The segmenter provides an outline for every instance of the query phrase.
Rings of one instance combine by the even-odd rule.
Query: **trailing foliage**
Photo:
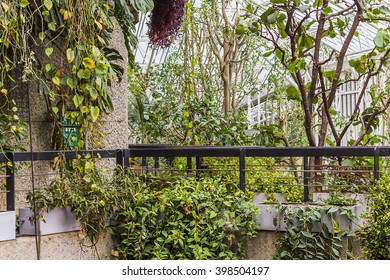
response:
[[[200,260],[211,259],[236,259],[244,256],[244,242],[246,236],[250,237],[254,235],[256,230],[256,225],[254,218],[257,208],[252,204],[246,201],[243,193],[239,191],[236,185],[229,187],[218,179],[206,178],[200,180],[181,178],[171,178],[165,180],[149,177],[138,177],[131,174],[119,178],[119,182],[129,199],[121,201],[117,215],[118,225],[113,228],[116,245],[112,255],[118,259],[196,259]]]
[[[8,100],[2,105],[0,105],[0,152],[5,152],[19,150],[23,150],[26,148],[21,141],[26,137],[26,130],[27,124],[23,120],[19,118],[18,114],[18,110],[14,101],[9,102]],[[0,101],[3,99],[0,95]]]
[[[118,198],[116,190],[118,186],[113,185],[108,178],[108,175],[95,167],[98,159],[91,158],[89,154],[83,157],[79,156],[75,161],[70,160],[64,161],[61,156],[56,157],[55,164],[60,170],[60,175],[52,180],[49,186],[44,189],[35,191],[35,197],[33,191],[28,194],[27,198],[32,208],[36,206],[37,215],[39,220],[45,219],[42,215],[43,211],[49,211],[56,207],[71,207],[81,225],[81,231],[87,239],[82,241],[82,244],[89,246],[94,246],[98,241],[102,233],[106,231],[106,225],[108,221],[113,215],[114,207],[117,203]]]
[[[336,220],[333,219],[333,213],[339,211],[343,212],[343,209],[335,206],[324,207],[308,206],[303,206],[295,208],[284,208],[283,205],[279,211],[284,212],[284,221],[286,224],[286,231],[283,237],[276,242],[277,252],[273,259],[296,260],[322,260],[341,259],[343,248],[343,238],[346,238],[346,246],[347,258],[351,257],[352,247],[351,238],[355,235],[347,230],[343,231],[339,229]],[[331,217],[332,227],[330,228],[324,223],[322,223],[322,214]],[[353,217],[346,209],[344,215],[351,220]],[[312,232],[314,226],[320,227],[320,232]]]
[[[31,1],[7,0],[0,3],[0,89],[2,94],[19,94],[21,84],[29,81],[33,91],[43,94],[48,112],[51,116],[54,123],[53,138],[53,147],[59,149],[68,148],[62,138],[62,120],[66,111],[73,111],[71,123],[77,123],[80,127],[81,139],[88,129],[99,128],[97,120],[102,113],[108,113],[114,110],[111,100],[110,86],[121,79],[125,68],[121,64],[123,59],[117,50],[109,47],[110,37],[115,27],[114,16],[116,16],[124,31],[129,53],[135,41],[134,30],[134,13],[149,11],[153,6],[152,0],[118,0],[111,2],[115,7],[108,6],[107,1],[97,0],[76,1],[72,0],[46,0]],[[78,148],[84,148],[86,143],[81,140]]]
[[[362,242],[364,255],[367,259],[386,260],[390,260],[390,246],[389,248],[390,240],[390,178],[389,174],[384,174],[379,182],[374,187],[370,189],[369,208],[366,217],[368,220],[365,227],[360,231],[358,237]]]
[[[150,16],[150,20],[148,24],[149,28],[148,34],[150,42],[153,46],[166,47],[170,46],[177,32],[179,31],[183,17],[185,8],[185,0],[154,0],[154,7],[152,11]]]

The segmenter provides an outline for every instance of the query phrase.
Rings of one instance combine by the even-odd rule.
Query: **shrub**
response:
[[[365,227],[360,231],[358,236],[362,242],[364,255],[368,259],[375,259],[379,260],[384,259],[390,259],[390,182],[390,177],[387,173],[369,192],[370,197],[369,200],[369,210],[366,215],[368,221]]]
[[[212,259],[236,259],[242,257],[245,251],[244,239],[255,234],[257,227],[254,219],[257,209],[252,203],[246,201],[243,193],[237,188],[229,188],[218,180],[209,178],[205,178],[198,181],[192,178],[171,178],[167,181],[150,177],[136,177],[131,174],[119,177],[118,182],[123,186],[123,191],[128,192],[128,199],[121,202],[117,216],[118,225],[113,228],[116,244],[113,254],[116,259],[195,259],[199,260]]]

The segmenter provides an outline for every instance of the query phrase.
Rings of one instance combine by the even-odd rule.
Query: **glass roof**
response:
[[[136,30],[139,42],[135,52],[135,56],[136,62],[140,64],[142,68],[147,68],[152,65],[163,63],[171,49],[175,47],[174,44],[169,48],[164,49],[160,48],[152,48],[149,44],[149,40],[147,34],[148,27],[147,26],[149,15],[141,15],[139,22],[136,26]],[[389,22],[376,25],[362,21],[358,29],[359,36],[355,37],[354,38],[348,50],[347,55],[348,58],[352,58],[373,48],[373,39],[377,33],[378,28],[389,28]],[[323,40],[324,44],[330,48],[335,49],[336,51],[341,49],[344,39],[343,37],[339,36],[333,38],[324,38]],[[347,4],[354,2],[351,0],[344,0],[342,1],[331,1],[330,5],[333,11],[337,12],[346,7]],[[269,6],[270,2],[269,0],[252,0],[252,2],[259,3],[264,11]],[[390,0],[383,0],[380,4],[390,8]],[[230,7],[228,11],[231,16],[237,11],[234,7]],[[239,0],[240,5],[249,1]],[[313,25],[311,29],[316,30],[316,25]],[[203,0],[196,0],[198,3]]]

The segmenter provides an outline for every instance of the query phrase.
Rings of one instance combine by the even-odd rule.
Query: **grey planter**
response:
[[[4,212],[0,212],[0,241],[11,240],[15,239],[16,237],[16,218],[15,211],[8,211]]]
[[[269,195],[271,194],[263,193],[255,193],[254,192],[252,201],[254,204],[263,203],[269,199]],[[276,201],[274,202],[278,202],[283,203],[288,201],[286,199],[282,193],[271,193],[276,197]]]
[[[322,231],[322,224],[325,224],[328,228],[330,232],[333,232],[332,219],[338,222],[340,230],[349,230],[354,232],[364,225],[364,220],[360,217],[365,207],[359,204],[351,206],[344,206],[335,211],[331,216],[326,213],[326,207],[328,206],[314,204],[310,205],[294,204],[256,204],[260,210],[260,214],[257,216],[257,220],[260,224],[260,230],[273,231],[286,231],[286,225],[284,221],[285,211],[292,211],[293,213],[300,207],[319,207],[321,215],[321,222],[317,223],[313,225],[312,232],[318,232]],[[347,209],[355,215],[355,217],[351,222],[345,214],[341,214],[343,209]],[[284,208],[283,212],[278,210]]]
[[[77,220],[75,214],[72,212],[70,206],[65,208],[55,208],[47,212],[43,212],[43,217],[44,221],[40,221],[40,235],[46,235],[59,233],[76,231],[80,230],[80,224]],[[23,208],[19,210],[20,230],[20,235],[35,235],[35,227],[30,221],[34,214],[32,210],[28,208]]]
[[[343,193],[342,195],[347,198],[353,199],[357,201],[358,204],[367,205],[367,196],[366,194],[358,193]],[[313,195],[313,202],[318,203],[322,203],[326,201],[326,200],[330,198],[330,193],[322,192],[314,192]]]

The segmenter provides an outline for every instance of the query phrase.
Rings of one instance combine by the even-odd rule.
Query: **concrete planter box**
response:
[[[349,230],[355,232],[364,224],[364,220],[360,217],[365,207],[359,204],[351,206],[342,206],[344,207],[332,206],[337,210],[330,215],[325,212],[330,207],[317,204],[267,204],[263,204],[257,204],[260,210],[260,214],[257,216],[257,220],[260,224],[260,230],[273,231],[286,231],[286,224],[284,221],[286,211],[292,211],[294,220],[294,212],[298,210],[301,207],[315,207],[319,208],[321,215],[321,222],[315,223],[312,228],[312,232],[322,232],[322,224],[325,224],[328,228],[330,232],[333,232],[332,219],[338,222],[340,230]],[[342,212],[346,209],[351,212],[356,216],[351,222],[347,215]]]
[[[366,194],[358,193],[343,193],[343,195],[344,197],[356,200],[358,204],[367,205],[367,196]],[[313,196],[313,202],[318,203],[322,203],[326,201],[326,200],[330,198],[330,193],[324,192],[317,192],[312,194]]]
[[[8,240],[12,240],[16,238],[16,218],[15,211],[7,211],[5,212],[0,212],[0,242],[3,241]]]
[[[270,196],[272,196],[276,197],[276,201],[271,201],[274,202],[278,202],[283,203],[288,202],[282,193],[255,193],[253,194],[253,198],[252,200],[254,204],[263,203],[269,200]]]
[[[76,231],[80,230],[80,225],[70,207],[64,208],[55,208],[47,212],[45,210],[43,213],[43,217],[44,221],[40,221],[40,235],[46,235],[59,233]],[[20,235],[35,235],[35,227],[30,221],[34,214],[32,210],[28,208],[24,208],[19,210],[20,230]]]

